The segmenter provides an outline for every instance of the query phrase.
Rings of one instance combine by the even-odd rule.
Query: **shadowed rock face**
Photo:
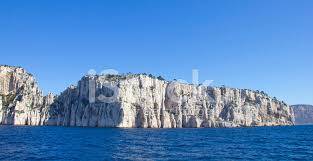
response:
[[[291,106],[293,109],[295,117],[295,124],[299,125],[312,124],[313,124],[313,106],[311,105],[295,105]]]
[[[79,81],[77,86],[72,86],[67,89],[56,97],[50,95],[43,97],[32,77],[22,69],[18,68],[20,75],[26,75],[22,77],[29,77],[28,81],[21,81],[20,86],[28,86],[22,93],[17,90],[1,90],[6,101],[2,101],[0,116],[3,120],[2,124],[18,124],[39,125],[85,126],[96,127],[120,127],[131,128],[135,127],[144,128],[179,128],[216,127],[268,126],[287,125],[293,125],[293,112],[289,106],[282,102],[267,96],[265,93],[243,89],[239,89],[220,87],[209,87],[184,84],[176,82],[169,82],[146,75],[128,75],[85,76]],[[9,88],[12,81],[6,74],[19,72],[6,69],[2,66],[0,78],[5,82],[2,87]],[[22,103],[17,107],[17,95],[23,95]],[[21,115],[17,115],[16,109],[23,110],[27,114]],[[36,104],[30,109],[26,104]],[[8,93],[14,94],[9,97]],[[15,70],[16,68],[8,67]]]

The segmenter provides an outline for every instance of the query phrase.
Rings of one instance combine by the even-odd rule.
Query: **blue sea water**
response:
[[[227,129],[223,128],[213,129],[133,129],[99,128],[49,127],[10,126],[0,126],[0,160],[89,160],[189,160],[274,160],[313,160],[313,126],[270,127],[246,128],[241,128]]]

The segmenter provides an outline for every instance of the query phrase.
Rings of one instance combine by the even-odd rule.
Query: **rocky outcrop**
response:
[[[290,107],[294,108],[293,109],[295,117],[295,124],[298,125],[313,124],[313,106],[311,105],[294,105]]]
[[[30,74],[26,72],[23,68],[17,67],[4,66],[0,66],[0,124],[28,125],[41,125],[43,122],[42,117],[44,110],[50,106],[47,103],[47,99],[48,97],[44,97],[37,84],[34,77]]]
[[[1,67],[1,92],[2,100],[0,116],[2,120],[0,124],[35,125],[83,126],[97,127],[150,128],[187,128],[210,127],[230,127],[263,126],[293,125],[293,112],[289,106],[282,102],[270,97],[263,92],[254,91],[245,89],[240,89],[221,87],[213,87],[199,86],[174,82],[167,82],[160,77],[158,78],[142,74],[136,75],[131,74],[127,75],[107,75],[103,76],[93,75],[83,77],[79,82],[77,86],[72,86],[67,89],[56,97],[52,95],[43,96],[37,86],[33,77],[21,68]]]
[[[80,126],[105,127],[123,127],[132,128],[136,127],[145,128],[182,128],[213,127],[230,127],[291,125],[293,124],[293,113],[289,106],[282,102],[268,96],[264,93],[243,89],[239,89],[220,87],[209,87],[184,84],[176,82],[168,82],[145,75],[134,75],[118,76],[108,75],[106,76],[86,76],[79,82],[77,87],[71,86],[57,98],[55,103],[51,106],[49,125]]]

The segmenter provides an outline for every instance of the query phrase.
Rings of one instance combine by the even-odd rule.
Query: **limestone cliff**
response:
[[[301,104],[303,105],[293,105],[292,107],[295,114],[294,113],[295,117],[295,124],[300,125],[309,124],[313,124],[313,106],[311,105],[305,105]]]
[[[237,89],[221,87],[209,87],[184,84],[176,82],[168,82],[144,75],[132,75],[120,76],[108,75],[106,76],[86,76],[78,82],[78,86],[69,88],[58,97],[50,109],[50,117],[47,123],[51,125],[80,126],[105,127],[131,127],[152,128],[215,127],[265,126],[288,125],[293,125],[293,113],[289,106],[282,102],[268,96],[264,93],[243,89]],[[114,100],[99,100],[99,96],[106,98],[111,98]],[[90,102],[90,96],[95,96],[94,101]]]
[[[0,68],[0,83],[1,87],[0,116],[1,124],[30,125],[51,125],[74,126],[107,127],[125,127],[130,128],[134,127],[149,128],[220,127],[266,126],[287,125],[293,125],[293,113],[290,107],[284,103],[268,96],[262,92],[240,89],[221,87],[213,87],[199,86],[174,82],[167,82],[160,78],[144,75],[125,75],[85,76],[79,81],[77,86],[71,86],[55,98],[53,95],[43,96],[37,85],[33,76],[29,74],[22,68],[2,66]]]
[[[42,116],[44,113],[44,108],[48,108],[47,99],[48,97],[44,97],[37,84],[34,77],[30,74],[26,72],[23,68],[18,67],[4,66],[0,66],[0,124],[28,125],[39,125],[43,123]]]

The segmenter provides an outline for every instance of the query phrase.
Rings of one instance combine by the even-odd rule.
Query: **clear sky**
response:
[[[99,72],[105,69],[112,68],[122,73],[151,73],[155,75],[161,75],[169,80],[176,78],[191,81],[191,69],[199,69],[200,82],[207,79],[214,80],[214,85],[224,85],[232,87],[247,88],[264,91],[290,104],[305,103],[313,105],[313,0],[187,0],[106,0],[102,1],[56,0],[0,0],[0,64],[17,65],[25,68],[36,76],[38,82],[45,93],[50,92],[59,93],[71,84],[75,84],[89,69],[94,69]]]

